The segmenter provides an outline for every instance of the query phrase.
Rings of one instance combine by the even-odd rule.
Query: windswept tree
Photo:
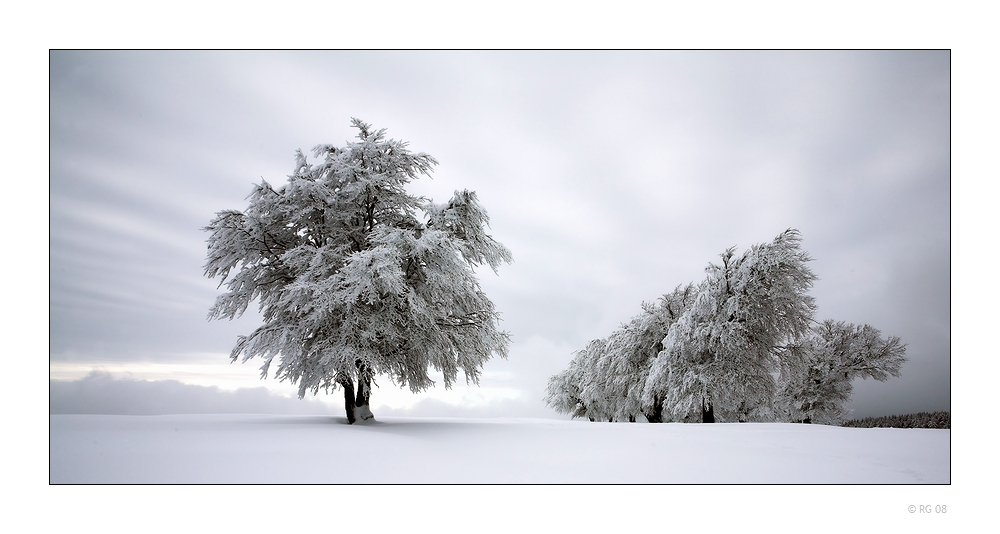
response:
[[[599,407],[589,398],[585,398],[584,390],[590,374],[588,371],[602,351],[605,343],[604,339],[591,340],[584,349],[575,353],[566,370],[550,378],[547,389],[546,403],[560,413],[570,414],[573,418],[582,417],[587,417],[593,422],[597,416],[605,420],[604,414],[599,412]]]
[[[634,422],[641,409],[643,385],[649,368],[648,361],[658,353],[660,348],[658,337],[662,338],[663,325],[652,306],[644,304],[642,313],[634,317],[611,334],[603,344],[603,349],[595,358],[585,375],[584,398],[591,399],[589,406],[595,418],[599,420]]]
[[[839,424],[847,413],[845,406],[850,399],[853,390],[852,381],[857,378],[885,381],[891,376],[899,377],[901,364],[905,362],[905,347],[898,337],[883,338],[880,331],[868,325],[856,326],[852,324],[828,320],[815,326],[803,344],[803,363],[782,375],[777,401],[779,414],[784,420],[808,423]]]
[[[473,268],[486,264],[495,272],[501,263],[512,261],[510,252],[486,233],[489,218],[472,191],[458,191],[448,203],[439,204],[408,194],[403,186],[422,175],[426,177],[437,162],[429,154],[409,152],[407,143],[386,138],[385,132],[353,118],[358,140],[341,147],[318,145],[313,151],[318,163],[311,163],[297,151],[295,168],[287,183],[275,189],[264,180],[253,188],[246,211],[220,211],[205,229],[210,233],[205,274],[227,288],[209,312],[209,319],[235,318],[257,299],[264,324],[246,336],[240,336],[231,354],[232,360],[262,358],[261,377],[266,377],[276,356],[279,362],[273,376],[298,384],[299,397],[342,387],[348,422],[372,418],[369,400],[375,377],[382,376],[417,393],[433,385],[428,370],[441,371],[447,389],[463,374],[466,382],[478,383],[482,364],[495,354],[505,358],[510,338],[498,328],[499,314],[480,287]]]
[[[662,408],[674,420],[683,420],[699,413],[704,422],[717,420],[740,421],[772,418],[772,405],[776,392],[775,374],[788,367],[797,365],[797,343],[809,330],[815,308],[813,300],[807,293],[816,278],[806,265],[810,258],[800,247],[801,238],[796,230],[788,229],[769,243],[754,245],[738,256],[732,248],[721,255],[722,265],[709,264],[706,280],[699,286],[693,303],[671,328],[663,342],[664,348],[653,363],[646,384],[644,400],[650,405],[662,404]]]
[[[690,304],[694,293],[694,285],[677,288],[654,304],[643,303],[641,314],[634,317],[606,338],[591,341],[585,349],[577,353],[566,371],[550,379],[546,401],[559,412],[596,421],[636,421],[641,415],[649,421],[659,422],[662,415],[656,404],[648,411],[644,411],[642,401],[645,384],[652,361],[663,348],[662,341],[670,327]]]

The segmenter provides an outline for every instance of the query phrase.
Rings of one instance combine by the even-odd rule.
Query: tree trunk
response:
[[[375,419],[370,409],[369,402],[371,391],[371,382],[372,378],[370,369],[359,360],[355,362],[358,372],[358,386],[356,398],[354,404],[354,414],[355,418],[364,421]]]
[[[374,418],[369,406],[369,401],[371,389],[371,376],[366,367],[362,365],[358,361],[359,376],[356,391],[352,377],[342,375],[337,378],[337,382],[344,388],[345,410],[349,424],[355,424],[358,420],[365,421],[370,420]]]
[[[714,413],[712,403],[709,401],[707,404],[707,410],[706,405],[704,398],[702,401],[702,423],[714,423],[715,421]]]
[[[653,423],[662,423],[662,410],[663,412],[662,402],[658,398],[654,398],[654,403],[653,408],[651,413],[644,414],[648,422]]]
[[[342,378],[338,381],[344,389],[345,401],[345,410],[349,424],[353,424],[356,420],[355,413],[355,394],[353,382],[350,378]]]

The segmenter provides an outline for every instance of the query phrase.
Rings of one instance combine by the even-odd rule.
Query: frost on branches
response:
[[[881,381],[897,375],[906,350],[897,338],[881,339],[879,331],[869,326],[856,327],[829,321],[816,326],[814,319],[815,304],[808,293],[816,278],[807,265],[811,258],[800,248],[801,236],[790,228],[771,242],[755,245],[738,256],[732,248],[721,255],[721,265],[709,264],[703,282],[678,289],[662,298],[656,306],[644,305],[642,313],[604,339],[596,340],[575,355],[568,370],[550,379],[547,401],[557,411],[598,421],[674,421],[693,422],[777,420],[834,423],[844,415],[843,407],[850,395],[852,378],[870,376]]]
[[[899,368],[905,360],[905,348],[898,337],[882,338],[880,331],[868,325],[859,326],[828,320],[815,326],[804,341],[804,362],[785,375],[778,397],[778,408],[783,419],[806,423],[839,424],[848,413],[844,408],[852,393],[852,381],[856,378],[873,378],[879,381],[885,381],[891,376],[900,377]]]
[[[498,328],[499,314],[480,287],[473,268],[486,264],[495,272],[501,263],[512,261],[510,252],[486,233],[489,218],[472,191],[458,191],[448,203],[438,204],[405,193],[406,183],[430,172],[436,161],[425,153],[410,153],[406,143],[385,138],[385,132],[353,118],[359,139],[342,148],[322,144],[313,149],[318,163],[310,163],[297,151],[295,169],[286,184],[276,189],[265,181],[253,188],[246,211],[221,211],[209,225],[207,277],[220,277],[227,290],[210,310],[209,319],[236,318],[256,299],[265,323],[247,336],[240,336],[230,358],[262,358],[261,376],[266,377],[276,356],[279,362],[273,376],[299,384],[299,395],[343,387],[348,422],[372,418],[369,403],[372,382],[381,374],[416,393],[434,385],[427,372],[432,368],[442,373],[446,389],[463,373],[466,382],[478,383],[482,364],[495,354],[505,358],[510,338]]]
[[[738,257],[731,248],[721,255],[722,264],[709,266],[694,302],[670,330],[663,342],[664,350],[654,362],[646,383],[646,401],[650,403],[662,402],[664,410],[676,419],[688,418],[697,413],[704,413],[704,417],[729,421],[757,420],[769,417],[770,403],[776,392],[775,374],[794,363],[795,351],[791,349],[799,338],[808,331],[815,307],[812,298],[806,295],[816,278],[806,265],[810,257],[799,248],[800,237],[796,231],[788,230],[777,237],[771,243],[755,245]]]
[[[576,353],[567,370],[551,378],[549,382],[547,402],[558,411],[578,417],[587,417],[592,421],[635,421],[640,414],[650,421],[659,421],[661,414],[655,405],[644,411],[642,403],[643,390],[652,362],[663,348],[661,343],[669,328],[689,305],[694,293],[694,285],[676,288],[672,293],[665,295],[655,304],[643,303],[642,313],[634,317],[607,338],[591,341],[586,348]]]

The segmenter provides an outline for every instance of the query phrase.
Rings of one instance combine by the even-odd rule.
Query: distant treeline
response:
[[[925,428],[950,429],[950,412],[922,412],[913,414],[873,417],[844,421],[841,426],[868,428],[878,427],[883,428]]]

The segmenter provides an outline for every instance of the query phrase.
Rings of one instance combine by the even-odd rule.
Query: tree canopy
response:
[[[451,387],[461,372],[467,382],[478,383],[482,364],[495,354],[506,358],[509,336],[498,328],[499,314],[480,287],[473,268],[487,264],[495,273],[500,265],[512,261],[511,252],[485,232],[490,220],[473,191],[458,191],[443,205],[406,193],[405,186],[413,179],[429,175],[437,161],[427,153],[410,153],[405,142],[385,138],[385,129],[375,130],[358,119],[351,120],[359,139],[342,147],[319,145],[312,150],[319,162],[310,164],[300,150],[296,152],[295,167],[286,184],[276,188],[264,181],[253,187],[246,211],[222,210],[204,230],[210,232],[205,276],[219,277],[228,290],[217,298],[208,319],[234,318],[244,313],[251,301],[258,300],[264,324],[246,336],[240,336],[231,354],[232,360],[262,358],[261,376],[266,377],[276,356],[279,362],[273,376],[299,384],[299,395],[343,387],[348,420],[371,418],[368,402],[372,380],[381,375],[417,393],[433,385],[429,369],[442,372],[445,387]]]

